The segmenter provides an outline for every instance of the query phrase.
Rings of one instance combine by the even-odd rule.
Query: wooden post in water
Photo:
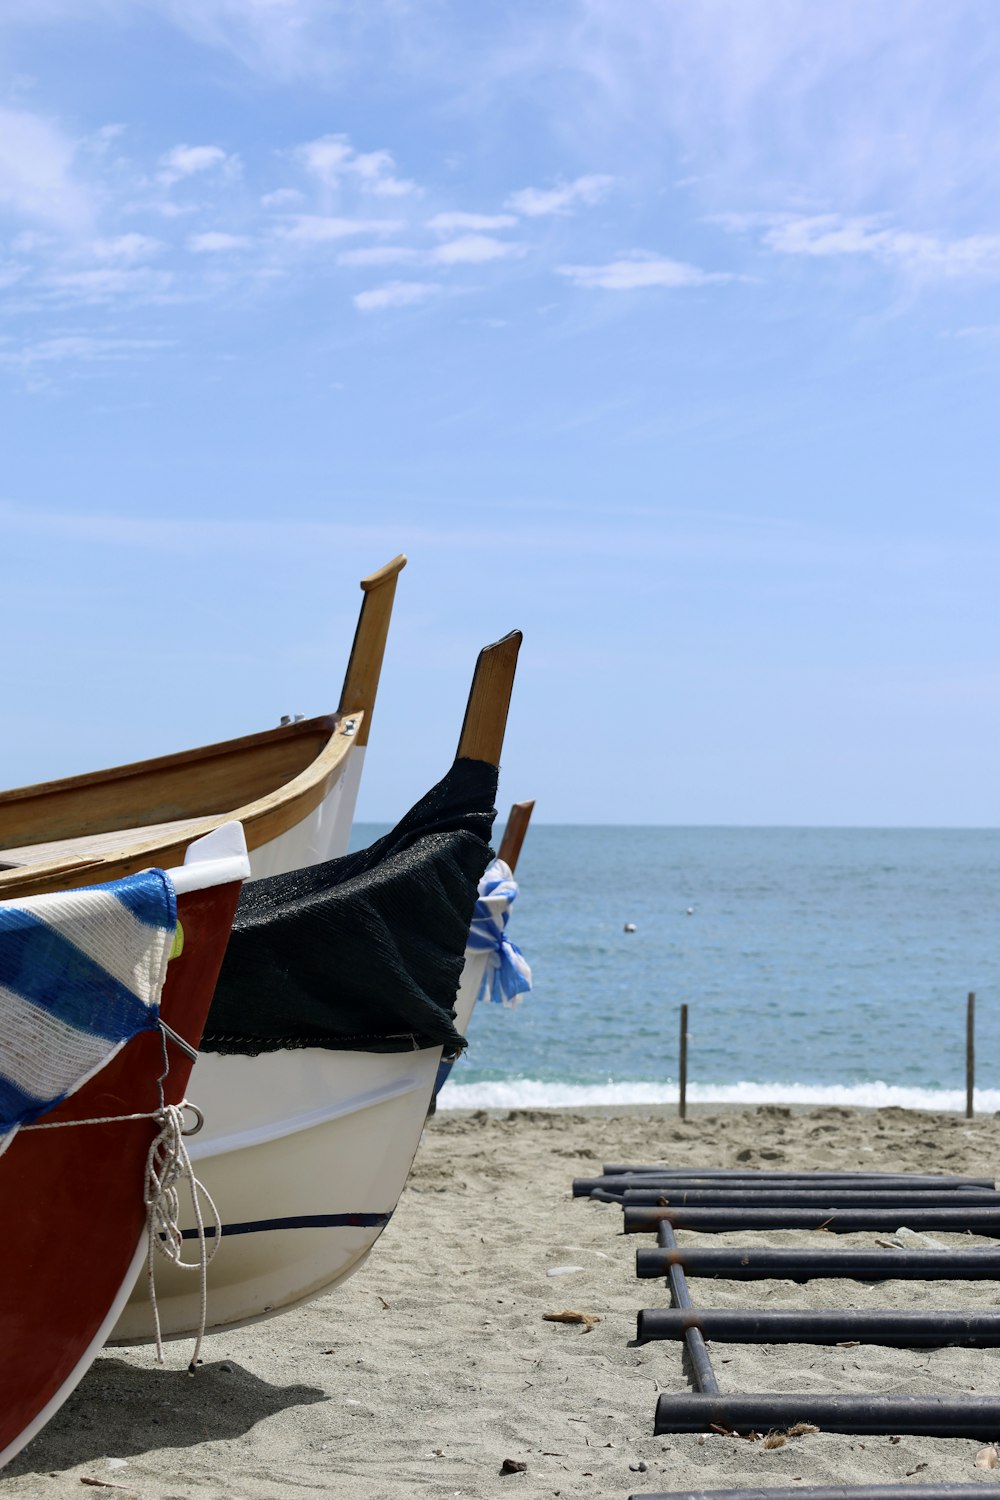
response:
[[[679,1118],[686,1119],[687,1060],[688,1026],[688,1003],[683,1003],[680,1008],[680,1042],[679,1065]]]
[[[966,1118],[972,1119],[974,1114],[975,1045],[974,1039],[975,1019],[975,992],[969,992],[967,1000],[966,1055]]]

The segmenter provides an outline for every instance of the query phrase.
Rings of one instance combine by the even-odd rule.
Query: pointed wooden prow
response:
[[[406,565],[407,558],[401,554],[381,568],[361,580],[360,585],[364,596],[337,712],[342,716],[359,713],[364,716],[358,727],[355,744],[367,745],[379,682],[398,575]]]
[[[533,800],[513,804],[507,819],[501,844],[498,853],[498,857],[514,873],[535,804]]]
[[[518,654],[522,639],[521,631],[513,631],[495,644],[483,648],[479,655],[471,687],[456,756],[481,760],[493,765],[499,765]]]

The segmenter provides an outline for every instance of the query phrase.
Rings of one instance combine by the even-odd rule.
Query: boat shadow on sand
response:
[[[269,1384],[232,1360],[205,1362],[193,1377],[184,1369],[140,1368],[119,1358],[98,1359],[85,1379],[43,1431],[4,1470],[5,1479],[66,1469],[110,1457],[127,1458],[159,1449],[192,1447],[205,1442],[227,1441],[245,1434],[261,1421],[287,1409],[329,1400],[329,1393],[315,1386]]]

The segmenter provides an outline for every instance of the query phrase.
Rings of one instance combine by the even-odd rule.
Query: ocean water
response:
[[[965,1110],[966,995],[976,992],[976,1109],[1000,1111],[1000,831],[931,830],[573,827],[532,825],[516,872],[521,889],[507,930],[532,965],[535,988],[515,1010],[479,1003],[469,1025],[469,1047],[439,1098],[440,1108],[674,1101],[677,1097],[680,1004],[689,1005],[688,1098],[693,1102],[788,1102],[887,1105]],[[358,827],[357,843],[384,830]]]

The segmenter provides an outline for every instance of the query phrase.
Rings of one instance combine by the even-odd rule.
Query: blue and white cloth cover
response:
[[[158,1026],[160,997],[177,924],[176,898],[172,882],[162,870],[148,870],[112,883],[0,903],[0,1153],[6,1148],[18,1127],[43,1115],[95,1075],[131,1037]]]
[[[532,976],[530,967],[519,949],[505,934],[511,906],[518,893],[518,886],[510,869],[505,862],[495,858],[487,868],[478,886],[479,896],[474,911],[467,945],[472,951],[487,952],[486,967],[478,999],[511,1007],[520,1004],[522,995],[532,989]],[[485,898],[502,898],[504,904],[495,912]]]

